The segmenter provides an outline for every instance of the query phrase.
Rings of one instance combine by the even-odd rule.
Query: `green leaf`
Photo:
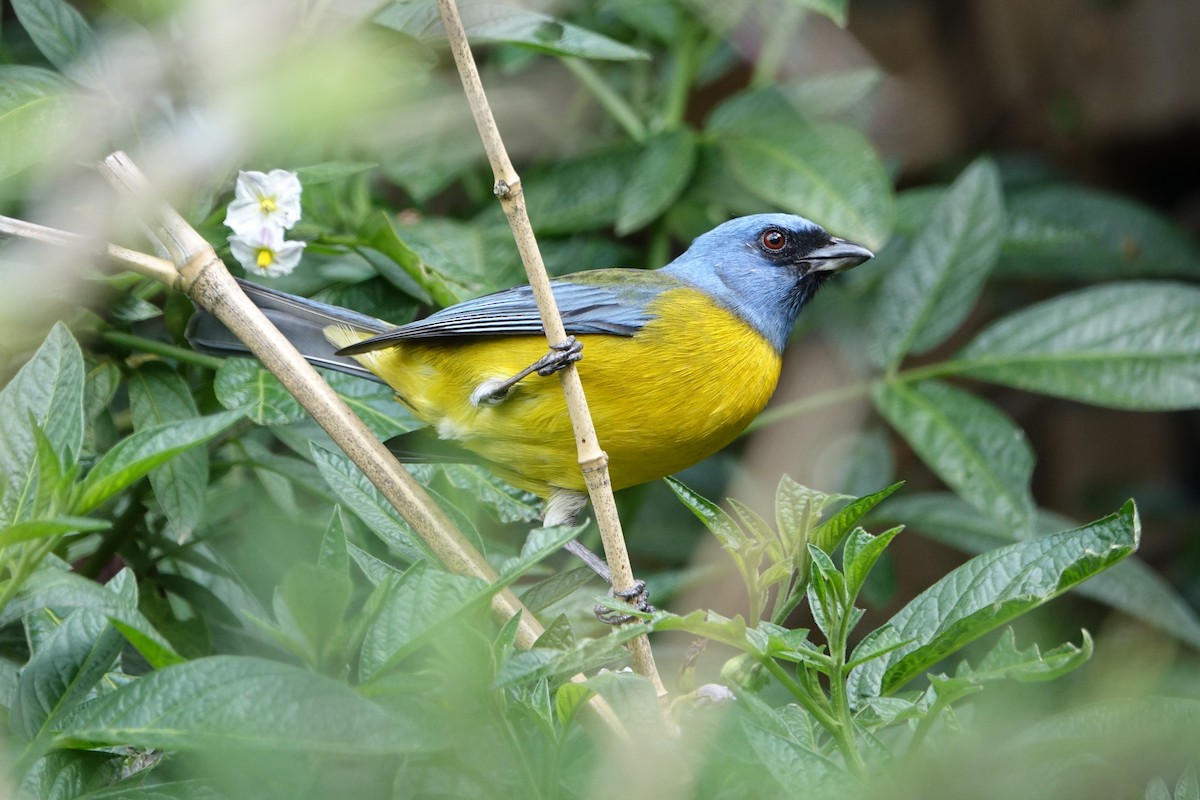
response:
[[[1175,800],[1200,800],[1200,778],[1198,778],[1195,766],[1193,762],[1183,773],[1179,779],[1175,792]]]
[[[1073,753],[1088,752],[1098,745],[1104,749],[1119,747],[1131,753],[1152,754],[1158,764],[1171,757],[1195,759],[1195,742],[1200,739],[1200,700],[1190,697],[1140,696],[1099,702],[1062,712],[1039,720],[1007,743],[1011,747],[1043,754],[1065,750]]]
[[[1200,407],[1200,287],[1174,283],[1129,282],[1087,288],[1029,307],[1002,319],[983,331],[956,356],[957,373],[1056,396],[1117,408],[1158,410]]]
[[[469,288],[453,280],[448,276],[424,261],[403,239],[387,213],[381,211],[369,218],[358,233],[363,242],[387,258],[386,262],[371,258],[371,263],[384,278],[403,291],[411,295],[416,288],[418,299],[429,299],[443,307],[452,305],[470,296]]]
[[[481,0],[460,4],[463,26],[471,44],[503,43],[516,45],[547,54],[606,60],[627,60],[648,58],[648,54],[602,35],[537,12],[499,3]],[[374,22],[400,31],[423,41],[444,43],[445,35],[435,6],[425,3],[402,0],[389,5],[373,17]]]
[[[539,236],[565,235],[605,228],[615,224],[622,195],[642,153],[640,147],[626,145],[573,159],[558,161],[531,171],[523,178],[529,217]]]
[[[154,671],[98,699],[69,721],[54,740],[58,747],[92,747],[112,745],[180,751],[235,748],[239,750],[311,752],[357,757],[421,752],[437,745],[421,721],[385,711],[341,683],[286,664],[245,656],[212,656]]]
[[[1006,522],[1020,534],[1026,534],[1032,527],[1034,505],[1030,489],[1035,456],[1021,429],[996,407],[962,390],[934,381],[920,383],[880,382],[874,387],[872,398],[881,415],[901,434],[919,456],[942,480],[981,512]]]
[[[541,502],[536,496],[514,488],[494,476],[484,468],[467,464],[445,464],[440,467],[451,484],[478,501],[501,522],[527,522],[537,519],[541,514]]]
[[[87,609],[78,609],[72,613],[56,628],[22,669],[12,709],[12,723],[30,741],[36,740],[85,698],[98,681],[112,668],[124,645],[124,640],[110,624],[105,614]]]
[[[781,797],[803,797],[813,800],[846,796],[850,790],[844,771],[828,758],[793,736],[781,733],[777,730],[768,730],[744,718],[742,726],[752,757],[760,763],[781,788]],[[767,795],[776,794],[768,790]]]
[[[355,376],[328,370],[319,370],[322,376],[372,432],[382,440],[410,431],[422,426],[403,405],[397,401],[394,390],[383,384]]]
[[[87,513],[167,460],[188,449],[208,441],[226,430],[242,416],[238,411],[227,411],[209,416],[160,425],[137,431],[113,447],[92,469],[83,481],[75,512]]]
[[[370,170],[379,165],[373,162],[333,161],[299,167],[294,170],[303,186],[313,186],[338,180]]]
[[[553,603],[568,596],[595,577],[595,573],[587,566],[581,566],[576,568],[555,572],[545,579],[518,592],[522,602],[531,612],[538,613]]]
[[[780,539],[787,543],[790,552],[805,555],[807,546],[811,542],[826,552],[832,552],[840,540],[832,538],[841,532],[836,527],[817,524],[827,507],[848,497],[825,493],[805,487],[788,476],[783,474],[777,487],[775,499],[775,516]],[[820,540],[813,537],[817,531],[823,531]]]
[[[452,618],[477,605],[486,597],[487,584],[482,580],[445,572],[429,566],[427,562],[419,562],[405,573],[386,600],[378,615],[368,630],[362,646],[359,667],[360,679],[364,682],[373,681],[404,659],[417,647],[425,643]]]
[[[682,502],[717,538],[723,547],[734,552],[751,542],[739,525],[723,510],[718,506],[692,490],[673,477],[667,476],[664,480]]]
[[[41,67],[18,64],[2,64],[0,68],[0,115],[26,104],[33,99],[62,95],[69,87],[69,82],[58,73]]]
[[[530,683],[545,678],[552,680],[626,659],[628,654],[624,646],[629,640],[645,634],[646,629],[638,624],[619,626],[603,638],[582,640],[572,648],[565,650],[537,648],[515,652],[504,665],[496,682],[498,686],[511,686]]]
[[[904,485],[902,481],[895,483],[880,491],[854,499],[811,531],[810,537],[814,544],[826,552],[833,552],[849,532],[865,514]],[[781,493],[776,493],[777,515],[782,527],[783,521],[779,508]],[[844,495],[829,495],[830,501],[843,499]],[[821,504],[821,511],[825,509],[825,504]]]
[[[95,33],[81,13],[63,0],[13,0],[12,7],[23,28],[43,55],[57,68],[90,88],[99,89],[109,82],[110,67],[102,57],[104,52]]]
[[[180,658],[171,645],[137,609],[136,586],[127,568],[103,586],[73,573],[53,568],[43,568],[31,576],[14,599],[0,611],[0,628],[33,611],[48,607],[61,614],[77,609],[89,609],[106,615],[129,641],[137,648],[151,665],[158,667],[178,662]],[[133,591],[128,595],[118,594],[127,585]]]
[[[696,159],[696,137],[690,128],[682,127],[675,130],[657,134],[646,142],[633,171],[619,198],[615,230],[618,236],[624,236],[643,227],[665,212],[678,197],[691,178]]]
[[[1005,275],[1040,279],[1055,278],[1078,279],[1149,277],[1200,277],[1200,250],[1187,234],[1148,207],[1124,198],[1077,186],[1054,184],[1014,192],[1008,197],[1009,225],[996,270]]]
[[[830,639],[834,638],[838,621],[844,614],[848,613],[845,580],[828,555],[813,545],[808,546],[811,565],[808,593],[809,605],[818,628]]]
[[[1107,605],[1195,646],[1200,648],[1200,618],[1184,598],[1154,570],[1136,557],[1131,557],[1078,586],[1073,591],[1085,597]],[[901,522],[927,536],[952,547],[971,553],[982,553],[1017,541],[1014,532],[1008,525],[983,515],[956,496],[942,493],[905,495],[889,503],[884,518]],[[1062,529],[1071,522],[1046,512],[1040,512],[1037,519],[1037,534],[1048,534]]]
[[[879,294],[874,337],[876,361],[880,367],[893,368],[908,354],[925,353],[955,331],[971,311],[997,258],[1006,227],[999,173],[992,162],[981,158],[965,170],[925,218],[903,261],[885,275]]]
[[[84,370],[82,355],[78,345],[64,325],[57,323],[34,355],[0,392],[0,524],[15,523],[30,506],[36,490],[36,437],[30,425],[31,420],[43,429],[48,440],[65,463],[75,463],[82,446],[84,426],[83,404]]]
[[[732,174],[749,192],[786,211],[810,218],[833,232],[877,249],[887,240],[895,211],[890,181],[870,142],[859,131],[844,125],[814,122],[799,115],[776,89],[741,92],[717,108],[708,120],[707,131],[718,144]]]
[[[326,567],[296,562],[285,572],[278,594],[286,606],[287,614],[308,646],[308,651],[314,658],[313,664],[319,667],[323,665],[335,670],[339,665],[327,663],[330,658],[337,655],[337,643],[343,629],[343,622],[350,603],[353,587],[349,576],[343,572],[336,572]]]
[[[189,537],[202,516],[208,483],[209,463],[207,449],[193,447],[149,472],[150,483],[166,517],[173,538],[181,542]],[[155,426],[183,422],[197,418],[198,412],[191,389],[180,375],[162,362],[150,362],[139,367],[130,374],[128,381],[131,414],[135,431]]]
[[[1134,552],[1139,542],[1140,524],[1132,500],[1117,513],[1080,528],[1013,544],[984,554],[955,569],[900,610],[882,630],[890,629],[901,639],[912,640],[883,657],[853,669],[848,683],[853,697],[860,699],[890,694],[929,667],[975,639],[1055,597]],[[854,655],[872,650],[875,633],[867,636],[857,647]]]
[[[1083,641],[1079,647],[1068,642],[1042,654],[1036,644],[1024,651],[1017,649],[1014,630],[1010,626],[1004,632],[994,647],[973,667],[964,661],[959,664],[953,678],[941,680],[965,681],[977,684],[999,680],[1015,680],[1021,682],[1040,682],[1054,680],[1080,667],[1091,657],[1094,647],[1091,637],[1086,630],[1082,631]]]
[[[60,536],[65,534],[103,531],[111,528],[111,521],[82,517],[52,517],[25,521],[0,529],[0,548],[24,541]]]
[[[412,528],[396,511],[379,491],[347,457],[324,449],[314,444],[311,448],[312,457],[320,472],[340,500],[343,508],[352,510],[388,547],[409,561],[419,561],[426,558],[426,552]]]
[[[318,555],[318,566],[324,567],[338,573],[349,574],[349,557],[345,524],[342,511],[340,506],[335,506],[331,517],[322,540],[321,549]]]
[[[253,360],[241,358],[227,358],[216,371],[213,386],[217,399],[225,409],[238,411],[259,425],[282,425],[298,421],[306,417],[303,409],[276,377]]]
[[[847,539],[843,554],[843,563],[848,595],[852,602],[857,597],[876,562],[893,538],[902,531],[903,526],[897,526],[877,536],[873,536],[861,528],[856,528]]]
[[[70,99],[62,96],[34,96],[16,105],[0,111],[0,180],[16,174],[37,163],[52,163],[57,153],[61,153],[61,146],[70,132],[74,113],[74,104]]]
[[[461,291],[472,296],[523,282],[526,278],[513,242],[511,229],[498,218],[495,225],[480,220],[463,221],[446,218],[426,217],[398,224],[397,231],[407,245],[425,263],[431,265],[461,287]]]

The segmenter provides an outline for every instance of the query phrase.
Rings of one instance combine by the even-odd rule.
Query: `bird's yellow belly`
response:
[[[666,291],[646,309],[656,317],[634,336],[583,335],[583,357],[578,366],[601,446],[607,452],[614,489],[660,478],[696,463],[731,442],[769,401],[778,381],[781,359],[772,346],[748,325],[697,290],[683,288]],[[519,382],[506,399],[494,405],[471,405],[470,395],[485,379],[505,379],[543,356],[547,345],[540,335],[458,340],[452,344],[411,342],[358,357],[365,366],[385,379],[419,418],[433,426],[442,438],[454,439],[486,460],[492,469],[515,485],[545,497],[556,487],[584,491],[571,425],[558,379],[532,375]]]

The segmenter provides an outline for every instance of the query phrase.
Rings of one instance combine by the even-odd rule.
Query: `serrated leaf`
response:
[[[1080,667],[1091,657],[1094,647],[1091,637],[1086,630],[1082,631],[1083,640],[1080,647],[1068,642],[1043,654],[1035,643],[1023,651],[1017,649],[1014,630],[1010,627],[1006,629],[994,647],[973,666],[964,661],[957,667],[953,680],[964,680],[979,683],[1004,679],[1025,682],[1036,682],[1053,680]]]
[[[602,35],[540,13],[515,6],[478,0],[461,4],[460,10],[463,26],[469,41],[475,44],[498,43],[512,44],[547,54],[606,60],[646,59],[648,54]],[[436,8],[426,3],[394,2],[375,15],[374,22],[400,31],[423,41],[444,42],[445,36]]]
[[[882,490],[852,500],[830,517],[822,522],[811,532],[810,536],[814,544],[826,552],[833,552],[849,532],[865,514],[904,485],[902,481],[893,484]],[[843,499],[844,495],[830,495],[833,500]]]
[[[1140,525],[1132,500],[1117,513],[1080,528],[1013,544],[971,559],[912,600],[887,623],[901,639],[913,640],[881,658],[861,665],[852,672],[848,683],[853,697],[864,698],[890,694],[929,667],[985,633],[1042,604],[1133,553],[1139,543]],[[869,646],[866,639],[858,648]]]
[[[209,463],[207,449],[193,447],[149,472],[150,483],[167,519],[173,538],[180,542],[189,537],[202,516],[208,483]],[[190,388],[181,376],[165,364],[152,362],[133,370],[128,379],[131,412],[135,430],[196,419],[198,411]]]
[[[903,437],[934,473],[982,513],[1003,520],[1022,536],[1032,529],[1034,507],[1030,486],[1034,463],[1034,454],[1021,429],[998,408],[973,395],[935,380],[916,383],[882,382],[873,387],[872,398],[878,411]]]
[[[971,311],[997,258],[1005,230],[1005,211],[998,170],[990,161],[983,158],[966,169],[928,214],[908,249],[905,259],[884,276],[875,317],[874,350],[879,367],[894,368],[907,355],[927,352],[955,331]]]
[[[82,446],[84,423],[83,407],[84,373],[82,354],[78,345],[64,325],[57,323],[34,355],[0,392],[0,525],[17,521],[31,507],[36,489],[36,438],[31,426],[31,421],[40,427],[64,463],[75,463]]]
[[[668,485],[685,506],[715,535],[724,548],[731,550],[738,550],[751,542],[739,526],[720,507],[693,491],[675,478],[669,476],[664,479]]]
[[[349,575],[349,557],[345,524],[340,506],[335,506],[323,538],[317,564],[335,572]]]
[[[1138,558],[1131,557],[1072,589],[1080,595],[1115,608],[1145,623],[1179,638],[1195,647],[1200,647],[1200,618],[1184,598],[1155,571]],[[902,522],[924,535],[965,552],[980,553],[1012,543],[1016,538],[1013,529],[999,521],[985,517],[956,496],[942,493],[905,495],[889,503],[885,517],[889,520]],[[1037,519],[1036,533],[1041,534],[1053,533],[1072,523],[1063,518],[1041,511]]]
[[[1200,288],[1178,283],[1131,282],[1086,288],[1027,308],[1002,319],[983,331],[954,358],[960,374],[1065,398],[1123,409],[1160,410],[1200,407]]]
[[[803,486],[785,474],[781,478],[776,490],[775,501],[776,524],[781,539],[786,542],[790,551],[804,554],[810,541],[830,553],[836,545],[823,537],[823,542],[812,541],[813,533],[823,527],[817,524],[825,510],[832,504],[849,498],[845,496],[825,493]]]
[[[576,568],[557,572],[519,592],[522,604],[532,612],[538,613],[553,603],[566,597],[594,578],[595,574],[588,566],[581,566]]]
[[[217,370],[213,385],[217,399],[225,409],[238,411],[259,425],[283,425],[303,419],[305,415],[302,407],[283,386],[278,379],[254,360],[239,358],[230,358],[225,360]]]
[[[856,130],[845,125],[815,122],[800,116],[776,89],[743,92],[726,101],[714,111],[705,127],[720,149],[733,176],[746,190],[783,210],[805,216],[836,234],[878,249],[890,234],[894,208],[890,181],[871,144]]]
[[[244,656],[213,656],[154,671],[98,699],[69,721],[54,740],[58,747],[90,747],[114,745],[181,751],[227,748],[336,754],[356,757],[421,752],[436,746],[428,729],[418,721],[385,711],[344,684],[290,665]]]
[[[1044,280],[1049,277],[1062,278],[1200,277],[1200,249],[1183,231],[1147,207],[1131,200],[1078,186],[1052,184],[1013,192],[1008,198],[1009,224],[997,267],[998,273]]]
[[[530,220],[539,236],[565,235],[605,228],[614,224],[617,218],[619,200],[626,185],[627,176],[632,174],[642,150],[631,144],[572,159],[560,160],[531,171],[523,180]]]
[[[359,663],[360,679],[365,682],[376,680],[411,653],[418,646],[424,643],[450,620],[470,608],[478,606],[487,596],[488,585],[482,580],[445,572],[428,566],[427,562],[420,562],[406,572],[387,598],[364,638]]]
[[[811,798],[815,800],[845,796],[850,790],[849,781],[844,771],[824,755],[812,749],[792,736],[781,736],[775,731],[767,730],[747,719],[742,719],[742,725],[749,749],[753,756],[780,786],[782,796]]]
[[[637,160],[633,171],[619,198],[615,228],[617,236],[624,236],[643,227],[667,210],[690,180],[695,165],[697,145],[695,135],[690,128],[683,127],[658,134],[643,143],[643,150]]]
[[[848,594],[852,601],[858,596],[871,570],[892,539],[902,531],[903,526],[897,526],[875,537],[858,527],[848,536],[843,553],[843,568],[845,575]]]
[[[128,575],[128,571],[122,571],[105,586],[61,569],[43,568],[28,579],[16,597],[0,610],[0,627],[20,618],[34,610],[50,608],[61,614],[76,609],[89,609],[106,615],[142,654],[151,665],[159,667],[179,662],[180,658],[171,645],[137,609],[136,595],[122,596],[119,592],[127,581],[121,575]],[[129,580],[130,587],[136,593],[136,581]]]
[[[510,486],[481,467],[465,464],[445,464],[440,467],[452,485],[467,492],[469,496],[475,498],[500,522],[529,522],[541,516],[541,502],[536,496]]]
[[[27,740],[34,741],[57,724],[58,720],[86,697],[93,687],[114,664],[124,645],[124,640],[110,624],[106,614],[86,609],[78,609],[65,618],[43,643],[22,669],[12,709],[12,720],[16,729],[22,732]]]
[[[226,411],[218,414],[155,426],[135,432],[120,442],[101,458],[84,479],[74,511],[81,513],[87,513],[167,460],[222,433],[242,416],[237,411]]]
[[[618,627],[603,638],[580,641],[574,648],[566,650],[539,648],[516,652],[504,665],[496,682],[498,686],[508,686],[527,683],[544,678],[551,679],[597,668],[628,657],[624,646],[626,642],[646,633],[645,627],[635,624]]]
[[[426,557],[426,552],[412,528],[387,501],[379,491],[347,457],[314,445],[310,449],[314,462],[322,475],[338,497],[344,509],[350,509],[392,550],[410,561],[419,561]]]
[[[322,376],[343,400],[377,437],[384,440],[415,429],[422,426],[409,411],[396,400],[395,391],[386,385],[352,375],[326,370],[320,370]]]

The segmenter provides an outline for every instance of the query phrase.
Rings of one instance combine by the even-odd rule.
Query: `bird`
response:
[[[546,379],[570,363],[577,363],[601,448],[606,452],[614,490],[652,481],[690,467],[731,443],[769,402],[780,376],[783,354],[797,316],[827,279],[874,257],[868,248],[832,235],[815,222],[793,214],[767,213],[734,218],[697,237],[681,255],[659,269],[598,269],[560,276],[550,283],[569,339],[549,351],[531,287],[519,286],[461,302],[399,327],[349,310],[244,282],[248,294],[311,363],[383,382],[426,427],[386,442],[402,460],[458,460],[469,455],[509,483],[539,496],[545,502],[544,525],[571,523],[588,499],[560,381]],[[187,331],[194,347],[209,352],[245,352],[245,348],[213,318],[197,312]]]

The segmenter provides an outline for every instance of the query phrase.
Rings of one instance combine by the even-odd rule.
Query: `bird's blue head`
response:
[[[733,219],[696,238],[689,249],[662,269],[704,292],[738,315],[758,331],[780,352],[784,349],[798,313],[823,282],[837,272],[857,266],[874,256],[868,249],[832,236],[820,226],[802,217],[785,214],[760,214]]]

